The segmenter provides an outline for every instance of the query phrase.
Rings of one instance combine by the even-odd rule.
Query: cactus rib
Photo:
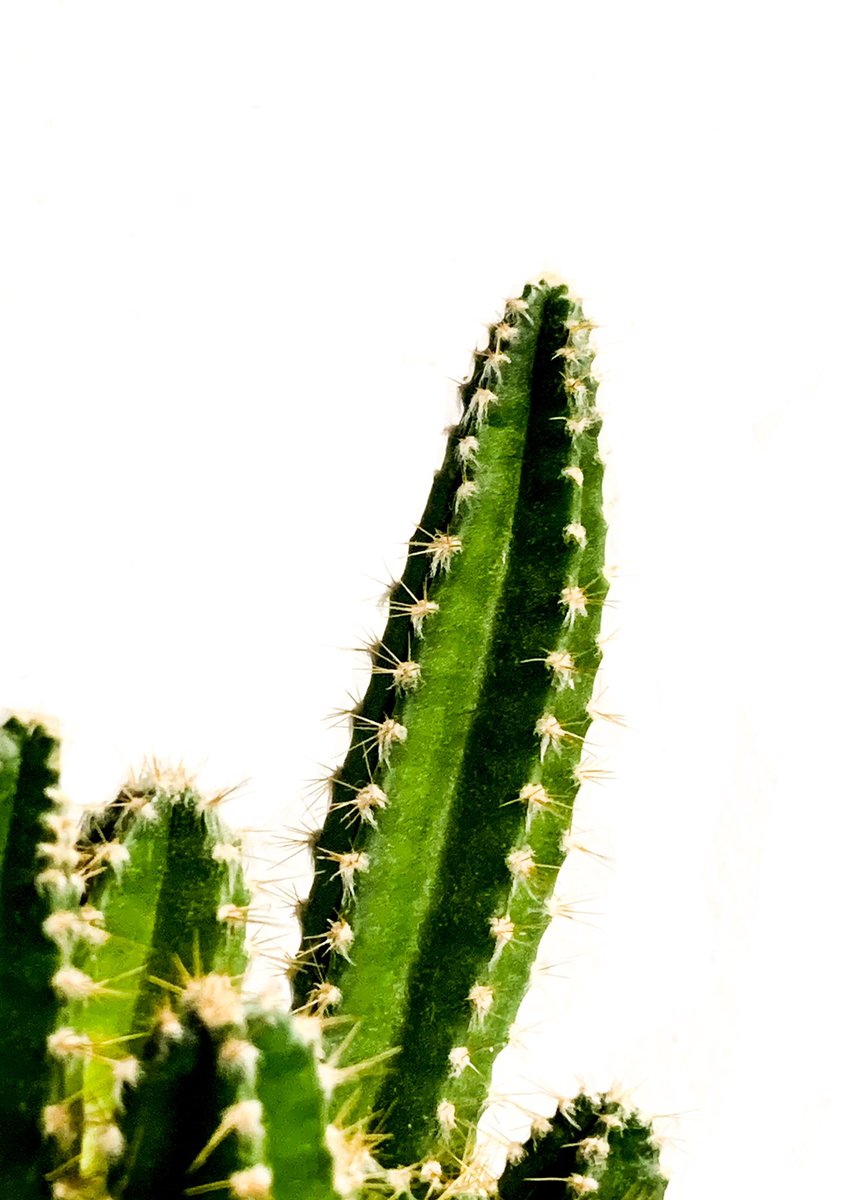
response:
[[[56,1026],[61,1003],[53,983],[62,961],[60,949],[43,928],[54,908],[72,900],[72,847],[51,833],[49,818],[58,811],[51,793],[58,781],[56,740],[42,727],[12,719],[0,729],[0,1012],[12,1034],[0,1038],[0,1167],[4,1183],[19,1200],[33,1200],[44,1196],[42,1174],[49,1162],[42,1141],[43,1112],[53,1098],[59,1068],[45,1057],[46,1040]]]

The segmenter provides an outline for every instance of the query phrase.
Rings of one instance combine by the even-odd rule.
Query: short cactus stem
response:
[[[262,1105],[266,1137],[259,1150],[274,1177],[273,1200],[331,1200],[335,1195],[333,1188],[333,1163],[325,1134],[327,1101],[312,1046],[299,1032],[297,1024],[287,1017],[258,1016],[249,1019],[248,1034],[258,1053],[258,1066],[255,1093]]]
[[[42,1173],[59,1164],[78,1135],[78,1107],[62,1105],[65,1077],[76,1070],[87,1041],[74,1030],[67,1031],[62,1054],[57,1040],[53,1043],[56,1053],[48,1054],[48,1039],[56,1034],[64,1002],[61,985],[80,926],[78,860],[73,844],[74,827],[55,798],[58,781],[58,744],[44,727],[11,719],[0,730],[0,1009],[7,1032],[0,1042],[0,1128],[3,1140],[2,1171],[4,1189],[18,1200],[43,1200]]]
[[[230,1194],[274,1200],[337,1200],[332,1184],[333,1163],[325,1137],[327,1095],[322,1085],[313,1032],[279,1010],[244,1000],[238,982],[229,975],[212,972],[191,977],[174,997],[174,1008],[164,1003],[151,1035],[146,1039],[140,1078],[117,1115],[117,1128],[133,1151],[110,1167],[107,1163],[102,1178],[120,1200],[159,1200],[166,1195],[198,1195],[217,1190],[221,1180],[229,1180]]]
[[[106,1167],[97,1136],[97,1126],[120,1108],[124,1098],[115,1090],[113,1045],[122,1051],[125,1038],[138,1038],[156,1021],[168,994],[182,991],[189,1007],[195,989],[208,1025],[213,1012],[222,1013],[221,1023],[230,1018],[225,992],[230,989],[229,972],[239,973],[247,963],[243,947],[248,898],[239,866],[231,864],[218,848],[231,843],[213,807],[189,787],[175,793],[162,786],[150,790],[150,814],[130,809],[116,829],[122,854],[109,856],[112,866],[98,871],[98,899],[111,935],[103,945],[87,947],[79,961],[101,999],[87,1004],[81,981],[73,997],[81,1002],[71,1009],[74,1023],[96,1043],[108,1047],[86,1064],[83,1081],[87,1117],[80,1164],[82,1178],[98,1177]],[[185,971],[221,984],[214,996],[208,984],[202,992],[195,980],[180,975],[179,963]],[[89,861],[103,863],[102,842],[93,841],[88,848]]]
[[[499,1184],[500,1200],[551,1200],[555,1197],[596,1197],[600,1200],[622,1200],[626,1197],[641,1200],[663,1200],[668,1182],[660,1166],[659,1146],[649,1122],[636,1110],[612,1093],[593,1096],[584,1093],[562,1105],[556,1116],[530,1138],[519,1155],[509,1162]]]

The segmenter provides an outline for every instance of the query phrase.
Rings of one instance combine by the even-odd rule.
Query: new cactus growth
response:
[[[292,966],[293,1014],[272,1010],[247,994],[245,928],[251,909],[238,840],[187,780],[155,773],[129,784],[106,810],[77,826],[56,799],[55,741],[39,726],[10,721],[0,735],[0,1004],[19,1033],[0,1043],[2,1176],[20,1200],[157,1200],[218,1193],[242,1200],[329,1200],[341,1196],[495,1196],[499,1187],[475,1149],[474,1133],[487,1096],[494,1057],[510,1040],[542,932],[569,911],[555,890],[558,869],[572,847],[571,818],[577,791],[598,770],[587,747],[606,581],[596,393],[587,319],[565,288],[541,282],[509,302],[460,390],[462,409],[400,577],[390,590],[386,630],[373,648],[370,686],[352,713],[350,750],[329,781],[327,821],[314,839],[315,883],[298,908],[304,939]],[[617,1099],[581,1097],[562,1110],[545,1135],[512,1156],[500,1191],[504,1198],[582,1194],[659,1200],[665,1187],[649,1132]]]
[[[59,947],[46,933],[43,925],[51,916],[50,893],[66,892],[70,904],[75,898],[73,837],[69,841],[60,827],[53,838],[48,824],[57,816],[49,792],[58,782],[56,743],[43,728],[30,731],[13,719],[0,732],[0,1010],[7,1035],[0,1038],[0,1135],[3,1139],[3,1176],[10,1193],[26,1197],[38,1195],[46,1160],[41,1136],[42,1114],[52,1098],[53,1070],[47,1052],[48,1040],[59,1024],[60,1003],[51,983],[62,962]]]
[[[659,1152],[651,1130],[623,1098],[612,1092],[595,1097],[581,1094],[573,1101],[562,1105],[552,1121],[540,1122],[535,1134],[515,1162],[508,1165],[499,1184],[501,1200],[560,1200],[564,1184],[573,1196],[593,1196],[601,1200],[662,1200],[667,1182],[659,1167]]]

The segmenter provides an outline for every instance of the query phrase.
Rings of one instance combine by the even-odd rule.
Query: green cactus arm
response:
[[[214,1140],[223,1114],[236,1099],[236,1085],[223,1077],[217,1065],[221,1041],[233,1032],[231,1022],[209,1027],[195,1012],[178,1005],[159,1023],[145,1045],[138,1085],[126,1098],[125,1111],[116,1114],[125,1148],[109,1172],[109,1192],[119,1200],[183,1200],[189,1188],[204,1190],[217,1183],[224,1193],[228,1177],[239,1169],[239,1151],[234,1137]],[[224,986],[232,1003],[235,994]]]
[[[265,1129],[265,1143],[261,1160],[269,1168],[273,1178],[273,1200],[334,1200],[336,1193],[333,1187],[333,1162],[325,1139],[327,1101],[323,1092],[314,1048],[298,1034],[296,1021],[281,1017],[275,1020],[264,1018],[250,1022],[250,1041],[258,1053],[255,1095],[261,1104]]]
[[[13,821],[21,761],[22,728],[17,721],[10,721],[0,729],[0,864],[4,864],[9,836]]]
[[[233,844],[215,813],[191,790],[136,795],[133,817],[122,824],[120,840],[94,842],[89,857],[89,871],[100,872],[97,894],[109,935],[100,945],[89,947],[80,962],[85,976],[92,980],[92,995],[73,1005],[71,1023],[89,1038],[98,1051],[86,1064],[83,1083],[86,1108],[86,1127],[80,1171],[84,1178],[98,1178],[108,1165],[101,1150],[104,1128],[112,1124],[120,1091],[114,1083],[155,1021],[156,1013],[190,977],[213,971],[241,974],[247,961],[244,952],[244,917],[248,898],[239,866],[225,861],[219,849]],[[227,913],[236,919],[221,919]]]
[[[427,511],[449,507],[453,516],[441,529],[424,523],[412,542],[410,563],[426,561],[430,603],[425,636],[411,609],[425,598],[422,588],[398,609],[408,649],[393,669],[377,656],[376,674],[393,676],[394,689],[380,719],[355,711],[353,747],[333,788],[328,830],[318,847],[316,880],[303,914],[305,966],[295,983],[298,1000],[321,1012],[336,1002],[359,1026],[350,1054],[366,1062],[399,1050],[388,1073],[358,1076],[352,1115],[379,1112],[394,1161],[414,1161],[430,1151],[437,1107],[453,1087],[463,1107],[452,1127],[475,1120],[486,1091],[491,1066],[526,988],[530,963],[547,919],[544,904],[562,859],[561,838],[568,828],[595,669],[600,611],[607,585],[601,570],[605,527],[599,506],[598,421],[582,312],[562,288],[540,284],[512,303],[463,390],[465,414],[448,447],[460,469],[443,468]],[[528,784],[541,779],[550,795],[527,827],[528,806],[516,803]],[[361,800],[370,788],[376,804],[363,822]],[[358,753],[364,771],[357,780],[349,770]],[[520,876],[520,863],[532,862],[531,879]]]
[[[295,1005],[306,1006],[312,992],[327,978],[335,953],[326,933],[345,906],[346,886],[335,861],[366,841],[383,801],[372,785],[385,774],[379,745],[374,742],[373,731],[402,713],[404,694],[391,672],[396,664],[412,660],[439,604],[431,597],[441,582],[430,577],[430,559],[424,554],[411,554],[389,596],[389,618],[379,642],[371,649],[375,669],[356,711],[356,722],[350,747],[343,761],[327,782],[333,798],[319,834],[322,858],[316,863],[315,879],[307,900],[298,906],[303,937],[302,950],[290,973]],[[459,427],[450,434],[444,460],[437,472],[419,526],[423,530],[443,530],[449,527],[466,469],[458,451],[465,440]]]
[[[102,1023],[103,1031],[132,1033],[147,1028],[166,995],[161,980],[176,985],[189,975],[218,970],[238,974],[245,969],[244,926],[249,898],[240,866],[221,851],[236,845],[214,810],[194,790],[158,791],[145,798],[118,840],[95,844],[88,871],[101,873],[99,901],[110,936],[102,945],[88,949],[84,964],[102,980],[120,980],[119,995],[107,994],[85,1009],[90,1023]]]
[[[525,1145],[523,1156],[506,1168],[499,1185],[500,1200],[562,1200],[563,1196],[571,1197],[592,1196],[599,1200],[663,1200],[668,1181],[660,1168],[658,1144],[650,1124],[633,1108],[612,1095],[590,1096],[582,1094],[558,1111],[552,1121],[543,1123],[543,1129]]]
[[[47,1195],[42,1175],[48,1164],[42,1143],[43,1112],[53,1096],[55,1067],[46,1054],[47,1039],[55,1027],[61,1003],[52,982],[61,964],[60,950],[43,928],[52,911],[51,895],[60,896],[71,889],[67,864],[49,827],[49,819],[57,810],[50,792],[57,782],[57,743],[43,727],[11,719],[0,729],[0,1011],[9,1034],[0,1039],[0,1171],[6,1189],[19,1200],[33,1200]],[[45,874],[55,872],[54,886]]]
[[[113,1194],[121,1200],[175,1200],[219,1188],[234,1197],[255,1200],[338,1200],[332,1181],[333,1165],[325,1137],[326,1104],[313,1047],[300,1038],[287,1015],[253,1014],[245,1020],[238,994],[228,978],[211,975],[195,982],[195,1002],[180,1001],[167,1023],[160,1023],[147,1045],[141,1080],[119,1119],[128,1149],[109,1180]]]

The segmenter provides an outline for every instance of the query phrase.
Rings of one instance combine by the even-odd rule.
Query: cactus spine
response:
[[[372,681],[353,712],[350,750],[330,779],[327,820],[315,838],[315,879],[299,907],[304,940],[291,970],[295,1014],[273,1010],[244,994],[245,928],[251,901],[242,873],[239,842],[187,780],[155,773],[128,785],[106,811],[87,818],[81,831],[55,799],[55,742],[39,727],[12,720],[0,733],[0,1001],[23,1035],[0,1050],[3,1137],[0,1168],[23,1200],[164,1200],[216,1192],[243,1200],[495,1196],[499,1186],[472,1149],[496,1054],[509,1042],[544,927],[569,913],[555,889],[557,871],[572,847],[571,820],[577,789],[598,770],[587,747],[605,596],[602,472],[588,321],[565,287],[540,282],[509,303],[459,391],[462,409],[401,575],[390,591],[388,623],[372,652]],[[513,1149],[501,1192],[503,1199],[596,1191],[607,1200],[660,1200],[665,1186],[647,1127],[616,1097],[583,1097],[566,1106],[527,1147]]]

